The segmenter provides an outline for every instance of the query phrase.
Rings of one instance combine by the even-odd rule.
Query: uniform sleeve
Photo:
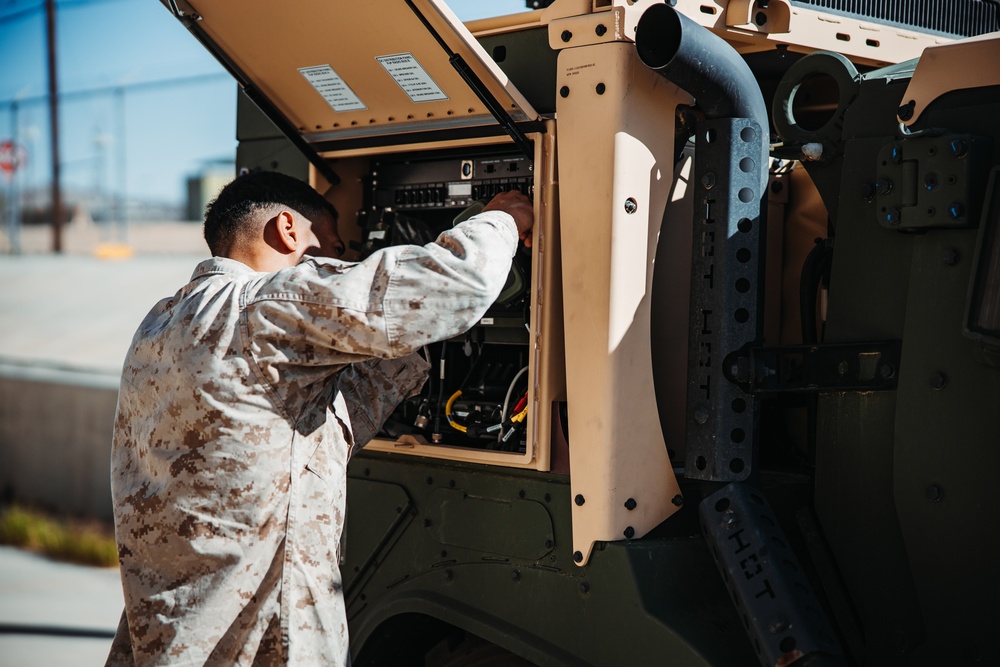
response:
[[[441,234],[435,242],[424,246],[399,246],[382,249],[358,264],[326,259],[309,259],[292,268],[265,276],[249,287],[244,298],[248,331],[255,356],[267,362],[309,367],[342,365],[373,357],[388,359],[406,356],[428,343],[458,335],[477,323],[504,286],[517,244],[517,231],[511,215],[497,211],[484,212]]]
[[[426,382],[430,366],[417,352],[402,358],[392,360],[372,359],[350,365],[338,375],[337,388],[344,397],[352,430],[355,448],[363,447],[373,438],[397,406],[404,400],[418,393]]]

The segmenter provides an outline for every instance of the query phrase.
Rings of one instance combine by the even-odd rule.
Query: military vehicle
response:
[[[389,244],[426,242],[497,192],[517,188],[533,199],[537,223],[531,249],[519,249],[507,285],[495,305],[468,334],[425,349],[433,369],[424,393],[400,406],[373,443],[351,462],[342,566],[355,665],[921,665],[998,664],[998,521],[990,508],[1000,457],[1000,39],[1000,6],[992,0],[854,2],[847,0],[580,0],[532,1],[523,13],[462,24],[442,0],[323,2],[163,0],[240,83],[238,168],[279,170],[306,179],[336,205],[355,260]]]

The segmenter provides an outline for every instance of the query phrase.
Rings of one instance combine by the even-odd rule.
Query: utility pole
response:
[[[116,172],[118,179],[116,206],[116,218],[118,225],[118,243],[127,243],[127,208],[126,137],[125,88],[120,86],[115,91],[115,101],[118,131],[116,140],[117,158],[117,167]]]
[[[51,195],[53,222],[53,241],[52,250],[56,253],[62,253],[62,202],[60,182],[58,91],[56,48],[56,9],[54,0],[46,0],[46,14],[48,57],[49,98],[52,156],[52,174]]]

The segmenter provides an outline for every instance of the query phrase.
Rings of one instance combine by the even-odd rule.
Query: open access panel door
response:
[[[451,138],[510,134],[522,152],[530,156],[530,147],[516,123],[537,120],[537,113],[442,0],[368,0],[364,2],[274,2],[270,0],[162,0],[206,47],[227,67],[253,101],[302,150],[326,177],[336,179],[318,154],[376,146],[414,143],[426,140],[430,131],[447,130]]]

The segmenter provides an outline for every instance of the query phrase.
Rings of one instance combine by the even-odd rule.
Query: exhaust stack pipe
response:
[[[759,125],[764,137],[768,137],[769,125],[766,107],[756,79],[744,60],[722,39],[665,4],[657,4],[649,7],[640,18],[636,28],[635,41],[638,56],[645,65],[694,96],[698,106],[708,119],[729,118],[745,118],[753,120]],[[762,155],[760,160],[762,187],[767,183],[768,143],[766,139],[762,143]]]
[[[688,387],[685,422],[685,475],[690,479],[718,482],[738,482],[747,479],[756,465],[758,427],[756,398],[740,387],[732,375],[739,372],[742,352],[763,343],[763,271],[766,246],[766,206],[769,158],[769,126],[767,109],[756,80],[747,64],[726,42],[663,3],[649,6],[638,21],[635,37],[637,55],[645,65],[695,97],[698,107],[705,115],[695,129],[693,245],[692,250],[688,350]]]

